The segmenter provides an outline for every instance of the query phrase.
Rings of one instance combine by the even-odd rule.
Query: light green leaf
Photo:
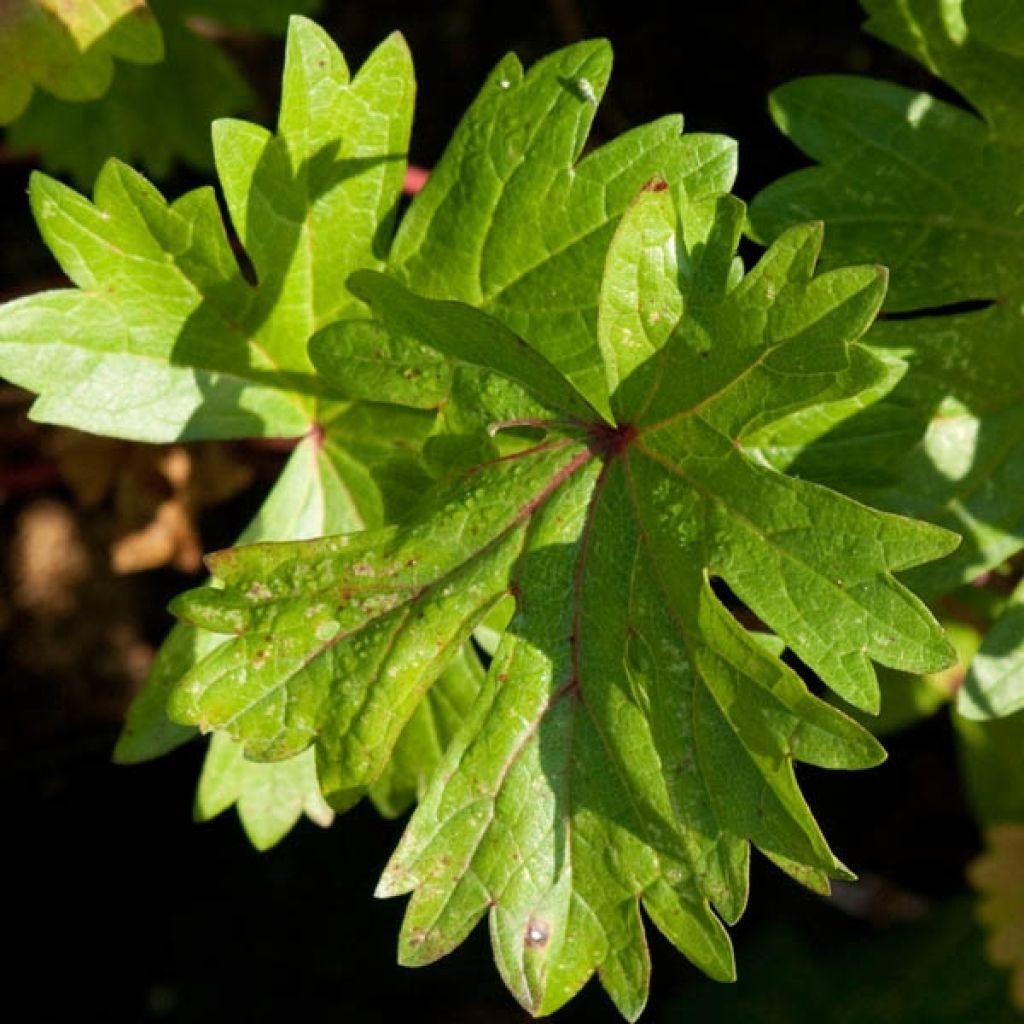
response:
[[[485,672],[471,643],[466,643],[417,706],[398,739],[382,775],[370,786],[368,795],[376,808],[386,817],[396,817],[404,813],[422,797],[436,768],[453,737],[461,726],[484,684]]]
[[[65,100],[86,100],[101,96],[109,87],[114,71],[113,58],[146,65],[161,60],[163,49],[160,27],[143,0],[92,0],[88,3],[62,3],[57,0],[6,0],[0,8],[0,81],[0,126],[16,119],[28,104],[36,85]]]
[[[942,529],[881,512],[771,469],[746,439],[776,422],[851,398],[859,380],[875,388],[892,376],[890,365],[852,352],[883,298],[885,275],[871,266],[813,276],[820,230],[799,228],[775,244],[746,278],[738,279],[734,256],[743,210],[730,198],[696,199],[656,181],[632,203],[614,233],[597,303],[602,395],[589,413],[541,356],[512,360],[522,345],[482,314],[363,273],[353,282],[391,336],[414,336],[452,361],[454,408],[468,400],[471,414],[441,421],[478,427],[484,448],[501,437],[502,453],[441,481],[403,525],[298,544],[262,545],[220,553],[210,563],[220,586],[184,594],[175,611],[203,628],[236,635],[183,679],[170,701],[173,716],[230,734],[256,759],[288,758],[314,745],[324,792],[333,806],[346,807],[380,777],[404,725],[469,633],[509,596],[517,607],[494,656],[483,691],[441,761],[379,886],[381,896],[413,891],[399,949],[403,963],[426,963],[452,950],[487,913],[499,971],[530,1012],[551,1013],[596,973],[624,1015],[635,1020],[645,1002],[649,970],[639,906],[679,949],[713,977],[733,976],[732,951],[719,917],[734,922],[745,906],[750,842],[802,883],[819,890],[850,874],[831,852],[797,789],[794,762],[849,768],[873,765],[884,756],[873,737],[810,692],[773,646],[746,632],[716,595],[714,581],[724,582],[835,690],[862,707],[878,706],[872,662],[926,673],[948,665],[954,653],[929,612],[892,574],[950,552],[957,539]],[[497,398],[508,407],[531,408],[533,437],[516,437],[513,421],[489,423],[458,380],[498,379],[512,365]]]
[[[681,135],[682,119],[671,116],[633,130],[579,159],[611,69],[611,50],[606,42],[592,41],[565,48],[537,62],[527,73],[511,54],[499,63],[456,130],[450,144],[403,219],[391,257],[400,279],[420,293],[435,298],[460,300],[491,313],[555,365],[602,414],[607,414],[603,364],[594,333],[601,271],[610,237],[622,212],[647,180],[658,174],[693,196],[729,190],[735,175],[735,143],[721,136]]]
[[[904,358],[911,366],[902,384],[884,401],[803,451],[795,440],[763,438],[767,457],[799,474],[838,487],[873,505],[937,523],[962,533],[966,542],[955,556],[911,575],[912,585],[930,595],[943,593],[998,565],[1024,545],[1024,243],[1021,197],[1024,186],[1024,54],[1014,55],[1011,31],[995,40],[997,3],[869,0],[869,29],[923,62],[976,107],[977,114],[919,92],[864,78],[820,77],[791,82],[774,93],[770,106],[778,125],[819,165],[784,178],[757,196],[750,214],[757,235],[771,239],[787,226],[814,217],[827,222],[824,262],[829,266],[864,260],[887,264],[892,274],[886,309],[906,316],[881,321],[864,340],[877,354]],[[1005,17],[1017,25],[1021,12],[1005,4]],[[976,311],[956,307],[960,302],[978,303]]]
[[[199,821],[209,820],[236,804],[243,827],[254,847],[263,851],[275,845],[291,831],[303,814],[324,828],[333,822],[333,813],[323,800],[318,789],[313,752],[309,750],[289,760],[270,764],[261,764],[246,760],[239,745],[223,734],[216,734],[211,740],[196,798],[195,815]]]
[[[404,488],[417,486],[415,456],[433,421],[429,416],[365,405],[336,406],[322,434],[305,439],[298,445],[259,512],[240,537],[239,543],[306,538],[379,524],[411,504]],[[257,765],[244,759],[241,747],[225,736],[217,736],[208,753],[197,798],[197,814],[205,821],[237,802],[243,826],[257,848],[266,849],[289,832],[304,810],[317,823],[327,823],[311,756],[272,765]],[[127,765],[157,758],[194,737],[197,730],[169,721],[165,710],[170,692],[194,665],[226,641],[224,637],[178,622],[160,649],[144,688],[133,704],[114,752],[114,761]],[[459,668],[438,690],[436,705],[419,711],[398,744],[403,753],[394,766],[394,780],[381,786],[374,799],[390,814],[401,813],[436,760],[438,744],[443,750],[457,717],[473,695],[471,653],[460,656]]]
[[[0,373],[41,394],[32,411],[36,418],[105,434],[151,441],[244,436],[300,436],[310,429],[323,388],[305,354],[309,336],[332,319],[360,312],[344,283],[354,268],[381,266],[401,186],[411,115],[413,83],[408,51],[398,35],[383,42],[352,81],[340,52],[313,23],[296,17],[289,37],[278,135],[246,122],[220,121],[214,127],[214,150],[231,220],[254,267],[257,285],[248,283],[231,250],[213,191],[201,188],[170,204],[144,179],[117,162],[108,163],[98,179],[94,204],[44,175],[32,178],[32,205],[47,243],[77,288],[30,296],[0,308]]]
[[[964,685],[960,690],[957,707],[960,714],[971,719],[982,720],[1010,715],[1024,708],[1024,580],[1017,587],[1010,601],[985,637],[971,665]]]

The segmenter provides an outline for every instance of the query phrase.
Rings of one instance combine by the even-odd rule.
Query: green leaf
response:
[[[985,637],[971,665],[964,685],[958,693],[958,712],[969,719],[982,720],[1010,715],[1024,708],[1024,580],[1017,587],[1009,603]]]
[[[892,274],[886,309],[904,316],[881,321],[864,340],[875,352],[905,358],[911,370],[890,397],[805,451],[769,455],[799,474],[841,488],[873,505],[938,523],[962,533],[966,542],[954,557],[909,577],[914,586],[931,595],[948,591],[1006,560],[1024,543],[1024,307],[1024,225],[1021,220],[1022,155],[1020,139],[1024,123],[1024,54],[1015,54],[1013,28],[1022,28],[1021,11],[993,3],[948,4],[937,0],[869,1],[869,29],[923,62],[976,108],[977,114],[919,92],[864,78],[818,76],[786,84],[771,97],[772,113],[781,129],[820,165],[783,178],[757,196],[750,217],[758,236],[771,239],[789,225],[814,217],[827,222],[826,265],[868,260],[887,264]],[[982,305],[972,312],[956,307],[964,300]]]
[[[213,153],[208,126],[212,120],[244,111],[252,106],[253,95],[221,48],[181,26],[175,19],[164,19],[165,59],[150,67],[122,66],[109,90],[100,98],[89,102],[69,103],[38,91],[26,111],[7,131],[6,140],[13,153],[37,154],[43,167],[50,173],[67,175],[82,189],[91,187],[106,160],[112,156],[142,169],[155,178],[166,178],[179,161],[201,170],[213,169]]]
[[[878,714],[873,717],[855,709],[849,712],[852,717],[877,737],[882,738],[906,729],[935,714],[950,704],[961,688],[968,668],[981,642],[981,636],[976,628],[954,619],[942,621],[943,628],[956,649],[958,656],[957,663],[939,672],[916,676],[884,669],[879,672],[882,701]]]
[[[309,437],[298,444],[259,511],[239,537],[239,543],[312,537],[339,530],[360,530],[367,524],[364,515],[379,522],[382,501],[372,490],[372,477],[368,469],[344,454],[344,446],[329,431],[320,439]],[[123,764],[139,763],[158,757],[192,738],[196,730],[175,724],[166,717],[167,698],[175,685],[199,661],[224,642],[224,638],[178,622],[162,645],[143,689],[132,705],[114,751],[114,761]]]
[[[735,175],[735,144],[724,136],[681,135],[682,119],[671,116],[628,132],[579,160],[589,129],[611,70],[611,49],[605,41],[590,41],[567,47],[539,61],[526,73],[512,54],[498,64],[456,130],[447,149],[403,220],[391,255],[400,280],[424,295],[463,301],[492,314],[553,363],[601,413],[607,415],[603,365],[594,332],[601,270],[609,242],[621,214],[643,184],[656,173],[693,196],[729,190]]]
[[[240,537],[239,543],[303,538],[379,524],[411,503],[404,487],[416,487],[415,456],[433,420],[429,416],[365,405],[336,406],[322,434],[301,441],[257,515]],[[257,849],[275,845],[293,826],[303,811],[319,824],[330,823],[316,784],[311,755],[267,766],[244,760],[241,746],[219,735],[209,749],[197,796],[197,816],[205,821],[237,802],[242,825]],[[159,757],[196,736],[196,730],[170,721],[165,710],[172,688],[203,658],[224,643],[225,637],[179,622],[161,646],[145,686],[131,707],[114,752],[114,761],[127,765]],[[390,782],[382,781],[373,798],[390,815],[405,809],[446,743],[457,718],[474,695],[471,654],[467,651],[438,692],[434,705],[418,712],[399,742]]]
[[[288,834],[304,813],[313,821],[325,827],[333,822],[333,813],[323,800],[318,787],[312,750],[289,760],[272,764],[260,764],[244,759],[241,746],[223,734],[212,737],[197,794],[195,812],[198,821],[209,820],[236,804],[243,827],[253,846],[260,850],[269,849]]]
[[[109,435],[152,441],[222,437],[299,436],[310,430],[323,389],[305,353],[310,335],[335,318],[360,314],[344,282],[354,268],[382,265],[403,175],[414,91],[408,51],[399,35],[384,41],[352,81],[341,54],[319,27],[296,17],[289,35],[278,135],[246,122],[219,121],[214,128],[214,149],[231,221],[254,268],[257,284],[249,284],[235,260],[212,189],[199,189],[170,204],[144,179],[116,161],[108,163],[98,179],[94,204],[44,175],[32,176],[32,205],[46,241],[77,288],[30,296],[0,308],[0,370],[7,379],[41,393],[32,411],[36,418]]]
[[[534,438],[516,437],[522,416],[480,426],[482,450],[502,439],[501,454],[441,481],[403,525],[298,544],[260,545],[217,554],[210,563],[221,588],[195,590],[176,601],[175,611],[203,628],[235,635],[189,674],[171,698],[172,716],[231,734],[254,759],[288,758],[314,745],[325,795],[335,807],[346,807],[380,777],[405,723],[467,635],[510,594],[517,604],[478,699],[448,750],[379,886],[381,896],[413,891],[399,949],[403,963],[426,963],[452,950],[487,913],[500,973],[531,1013],[551,1013],[596,973],[624,1015],[634,1020],[644,1006],[649,970],[639,905],[679,949],[715,978],[733,976],[732,951],[719,917],[734,922],[745,907],[750,842],[798,880],[818,890],[849,874],[828,848],[796,785],[794,761],[849,768],[875,765],[883,753],[869,733],[809,692],[797,674],[732,616],[714,588],[723,582],[832,688],[860,706],[878,706],[872,662],[924,673],[942,668],[954,654],[929,612],[891,574],[950,552],[957,539],[943,530],[873,509],[770,468],[746,440],[775,422],[833,407],[858,379],[889,380],[892,367],[876,360],[852,374],[854,346],[883,299],[885,275],[873,266],[813,275],[821,230],[812,226],[789,233],[740,281],[734,260],[743,208],[729,197],[697,199],[657,178],[632,204],[615,231],[599,291],[595,334],[603,391],[588,411],[577,387],[558,383],[554,368],[484,313],[415,294],[384,278],[361,273],[353,283],[393,337],[413,336],[453,362],[452,406],[471,402],[466,424],[481,423],[487,400],[460,388],[460,377],[505,381],[492,396],[505,413],[528,410]]]
[[[55,2],[51,0],[7,0],[0,9],[0,66],[5,69],[0,81],[0,125],[14,121],[28,104],[36,85],[65,100],[88,100],[102,95],[109,87],[114,71],[113,58],[148,65],[160,60],[164,53],[160,27],[143,0],[93,0],[87,4]]]
[[[467,716],[484,683],[485,672],[471,643],[466,643],[417,706],[398,739],[383,773],[369,788],[369,796],[376,808],[386,817],[396,817],[404,813],[421,798],[447,747]]]

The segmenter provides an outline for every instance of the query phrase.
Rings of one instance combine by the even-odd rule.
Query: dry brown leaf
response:
[[[986,829],[986,850],[968,868],[968,878],[981,896],[977,917],[988,931],[987,955],[994,964],[1011,969],[1011,998],[1018,1009],[1024,1010],[1024,825],[1002,824]]]
[[[80,535],[74,515],[67,505],[51,499],[44,499],[31,503],[19,515],[9,553],[13,603],[16,607],[42,617],[55,618],[72,612],[77,604],[76,591],[89,573],[90,563],[89,555]]]
[[[117,573],[130,573],[169,564],[182,571],[193,572],[200,568],[203,549],[195,522],[201,509],[229,500],[252,481],[252,467],[240,462],[228,445],[213,443],[191,447],[143,445],[95,437],[69,430],[57,430],[53,435],[49,449],[59,465],[62,475],[80,503],[91,508],[112,499],[114,539],[110,545],[111,563]]]

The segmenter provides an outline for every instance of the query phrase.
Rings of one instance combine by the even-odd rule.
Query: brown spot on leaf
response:
[[[655,176],[648,181],[643,187],[642,192],[662,192],[667,190],[669,186],[666,180],[659,176]]]

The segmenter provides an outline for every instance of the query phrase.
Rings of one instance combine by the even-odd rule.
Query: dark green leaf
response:
[[[160,27],[145,3],[138,0],[93,0],[89,3],[44,3],[40,0],[6,0],[0,9],[0,85],[0,126],[17,118],[28,104],[36,85],[66,100],[85,100],[101,96],[109,87],[114,71],[114,58],[147,65],[162,59],[163,49]]]
[[[868,259],[888,265],[892,274],[886,309],[911,315],[881,322],[864,340],[875,352],[906,358],[911,371],[889,398],[798,455],[791,471],[841,488],[874,505],[941,524],[964,534],[965,543],[955,556],[911,576],[912,583],[930,595],[946,592],[1004,561],[1024,544],[1024,305],[1024,227],[1020,218],[1024,163],[1020,139],[1024,121],[1024,54],[1015,55],[1012,27],[1024,24],[1016,7],[979,1],[952,6],[936,0],[869,0],[869,29],[923,62],[975,106],[977,114],[919,92],[863,78],[827,77],[799,80],[783,87],[772,96],[772,111],[779,125],[819,166],[788,176],[761,193],[750,214],[758,235],[770,239],[791,224],[815,217],[827,222],[825,261],[833,265]],[[981,304],[973,311],[956,308],[962,300]]]
[[[223,51],[209,41],[189,31],[173,19],[164,20],[165,53],[162,61],[148,67],[122,66],[108,91],[99,99],[73,104],[38,91],[26,111],[7,131],[6,140],[13,153],[38,154],[42,166],[50,173],[67,175],[82,189],[91,187],[107,158],[113,157],[142,168],[154,178],[167,178],[178,160],[204,170],[214,167],[209,127],[211,121],[249,109],[254,96]]]
[[[826,919],[820,932],[801,934],[791,925],[776,924],[765,926],[739,958],[743,981],[730,989],[705,984],[686,988],[661,1017],[662,1024],[689,1024],[694,1021],[740,1021],[746,1024],[937,1024],[1016,1024],[1020,1018],[1006,998],[1006,979],[986,962],[982,952],[983,935],[970,900],[959,899],[932,907],[920,921],[894,923],[883,929],[873,929],[862,937],[842,937],[838,919],[833,930]]]

